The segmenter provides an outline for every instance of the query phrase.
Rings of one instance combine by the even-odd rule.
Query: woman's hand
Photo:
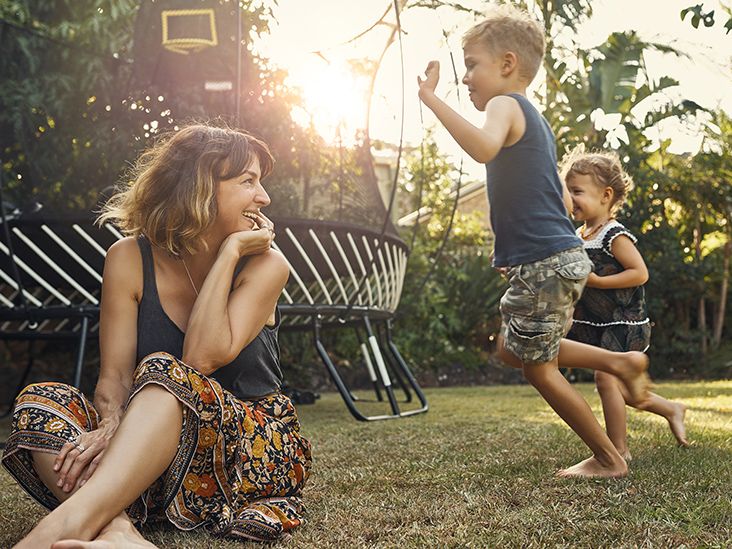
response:
[[[232,250],[239,258],[244,256],[261,254],[269,250],[275,237],[274,228],[274,223],[261,213],[258,216],[258,222],[254,229],[235,232],[228,236],[222,244],[221,250]]]
[[[76,486],[78,481],[80,487],[91,477],[100,462],[112,436],[109,429],[100,428],[93,431],[81,433],[75,442],[67,442],[62,447],[54,462],[54,470],[60,474],[57,486],[65,492],[71,492]]]

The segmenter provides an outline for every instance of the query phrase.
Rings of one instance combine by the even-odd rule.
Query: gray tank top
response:
[[[502,149],[492,161],[486,164],[487,182],[492,227],[495,235],[494,267],[514,266],[541,260],[567,249],[583,245],[581,240],[575,235],[574,227],[568,216],[563,200],[562,186],[557,169],[555,137],[548,123],[526,97],[513,93],[508,95],[517,100],[524,114],[526,126],[524,134],[518,142]]]
[[[279,360],[278,330],[280,323],[280,311],[277,307],[274,326],[265,326],[253,341],[229,364],[220,368],[212,375],[224,388],[241,400],[251,400],[277,391],[281,388],[283,378]],[[146,355],[156,352],[166,352],[181,359],[185,334],[167,315],[161,305],[156,283],[151,245],[147,238],[140,236],[137,240],[142,255],[143,271],[143,295],[138,309],[137,332],[137,360],[138,364]]]

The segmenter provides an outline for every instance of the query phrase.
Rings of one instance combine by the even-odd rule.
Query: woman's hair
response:
[[[603,188],[610,187],[613,191],[613,201],[610,209],[614,211],[621,207],[633,185],[632,179],[624,170],[617,154],[613,152],[574,152],[569,154],[568,158],[563,162],[562,173],[563,178],[567,182],[575,175],[590,175],[595,184]]]
[[[245,132],[223,127],[194,124],[163,136],[153,146],[142,153],[127,174],[126,179],[102,208],[96,223],[113,222],[127,235],[136,236],[143,234],[154,244],[175,255],[197,252],[204,244],[200,238],[217,214],[216,196],[217,182],[238,176],[249,167],[254,157],[259,159],[262,179],[272,171],[273,158],[266,144]]]

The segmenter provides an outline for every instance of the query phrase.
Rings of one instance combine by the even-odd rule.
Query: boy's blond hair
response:
[[[490,12],[484,21],[474,26],[465,33],[462,43],[463,47],[477,43],[484,44],[493,55],[502,55],[508,51],[515,53],[518,59],[519,76],[529,82],[534,79],[542,63],[545,50],[545,41],[543,32],[537,21],[526,12],[508,5],[501,5]]]
[[[610,187],[613,191],[612,207],[611,211],[616,212],[624,203],[633,185],[633,181],[630,175],[625,172],[619,157],[615,152],[600,151],[588,152],[579,151],[570,154],[564,162],[560,173],[568,184],[574,175],[587,175],[591,177],[594,183],[603,188]]]

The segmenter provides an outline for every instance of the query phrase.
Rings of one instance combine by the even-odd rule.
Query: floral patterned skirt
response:
[[[138,525],[148,522],[169,521],[179,529],[186,530],[204,526],[217,535],[249,540],[274,541],[303,523],[304,509],[300,497],[311,467],[310,443],[301,435],[296,412],[289,398],[279,393],[253,401],[241,401],[222,388],[217,381],[201,374],[166,353],[155,353],[145,358],[136,369],[130,400],[149,383],[162,386],[183,404],[183,422],[177,452],[170,466],[126,511]],[[27,387],[17,398],[11,431],[1,462],[32,497],[51,510],[60,503],[35,473],[30,450],[57,454],[64,443],[75,440],[81,432],[96,429],[100,418],[92,405],[77,388],[62,383],[39,383]]]

